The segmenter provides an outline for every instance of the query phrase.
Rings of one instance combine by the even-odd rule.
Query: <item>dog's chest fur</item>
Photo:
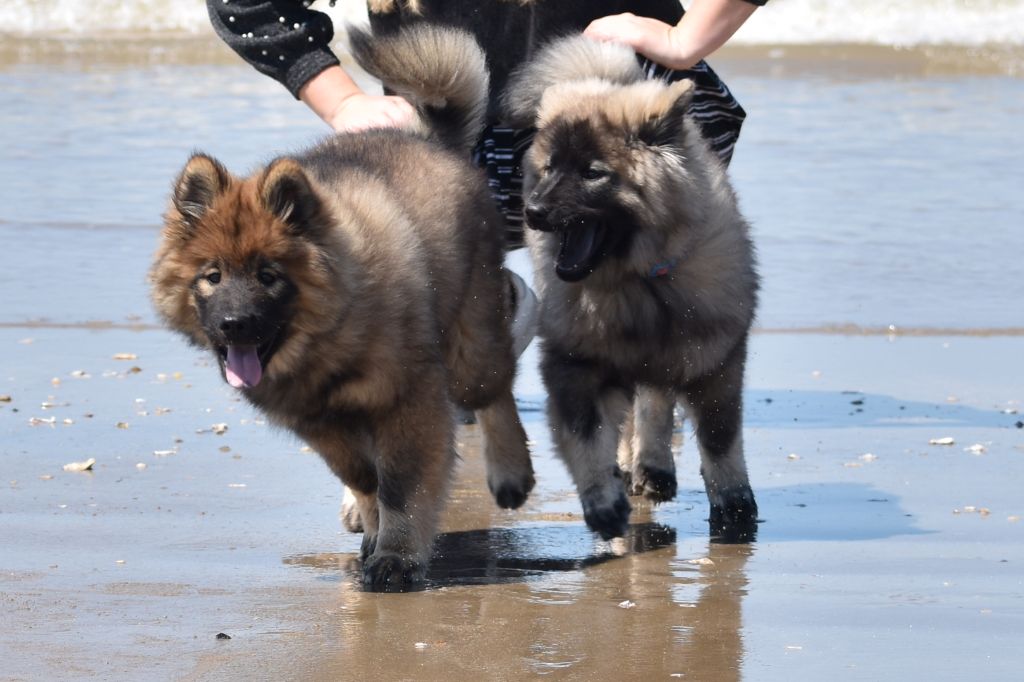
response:
[[[614,289],[601,289],[552,281],[547,284],[542,318],[543,334],[552,343],[566,352],[596,360],[632,381],[654,385],[678,387],[712,371],[722,363],[749,324],[749,320],[723,318],[709,305],[678,283],[667,278],[633,278]]]

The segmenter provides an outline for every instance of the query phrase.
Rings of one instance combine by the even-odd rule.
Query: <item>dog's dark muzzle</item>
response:
[[[546,232],[551,232],[557,229],[550,219],[551,215],[551,211],[549,207],[540,203],[528,202],[524,209],[527,227],[536,230]]]

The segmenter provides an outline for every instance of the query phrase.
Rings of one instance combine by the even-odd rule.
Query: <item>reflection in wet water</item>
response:
[[[604,544],[604,551],[588,552],[593,543],[588,534],[581,533],[579,526],[557,525],[517,528],[493,528],[440,533],[435,540],[435,547],[426,580],[420,589],[434,589],[462,585],[481,585],[514,582],[558,572],[577,571],[631,554],[637,554],[665,548],[675,543],[676,531],[670,527],[655,523],[631,524],[626,536]],[[328,578],[332,580],[350,580],[358,586],[361,574],[357,554],[334,554],[329,553],[284,557],[284,563],[333,572]]]
[[[627,537],[606,543],[597,542],[573,525],[542,525],[440,533],[424,592],[401,595],[368,593],[361,588],[355,554],[321,554],[289,556],[284,563],[313,570],[339,586],[328,622],[330,646],[318,649],[297,674],[314,679],[351,678],[360,674],[415,679],[515,679],[527,673],[569,679],[636,679],[647,676],[710,680],[738,680],[744,658],[742,604],[747,588],[746,565],[755,548],[750,544],[686,543],[685,552],[697,551],[698,556],[682,556],[674,528],[655,523],[633,524]],[[382,651],[401,652],[383,660]]]

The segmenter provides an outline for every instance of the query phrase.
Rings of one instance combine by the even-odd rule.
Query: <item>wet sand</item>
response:
[[[1024,661],[1017,645],[1024,613],[1024,508],[1018,491],[1024,472],[1021,378],[1019,337],[900,337],[758,334],[753,340],[744,436],[762,518],[757,541],[748,545],[710,544],[706,529],[707,507],[689,434],[679,433],[680,496],[655,508],[636,498],[629,538],[602,543],[586,531],[563,466],[554,458],[539,404],[537,373],[526,369],[518,387],[538,472],[538,486],[524,511],[506,513],[493,506],[483,482],[477,428],[465,426],[459,437],[463,456],[425,590],[405,595],[364,593],[358,584],[358,536],[342,531],[336,518],[341,488],[317,457],[286,435],[271,430],[220,381],[210,364],[164,332],[24,327],[0,329],[0,385],[4,472],[0,497],[0,598],[2,679],[478,679],[513,679],[550,673],[560,679],[817,679],[836,672],[847,679],[951,679],[962,676],[1010,680]],[[64,472],[64,463],[96,458],[92,472]],[[954,445],[929,445],[948,436]]]
[[[1024,625],[1024,478],[1024,380],[1020,266],[1019,117],[1022,82],[975,65],[970,74],[873,50],[842,53],[731,51],[715,62],[751,112],[732,171],[760,247],[766,289],[747,376],[745,442],[763,522],[751,545],[709,543],[706,501],[689,432],[679,428],[679,499],[655,508],[635,499],[630,537],[605,543],[586,532],[568,476],[553,454],[543,415],[535,347],[526,354],[517,390],[538,470],[538,486],[524,510],[506,513],[493,506],[482,479],[478,431],[468,426],[459,434],[463,456],[425,590],[407,595],[364,593],[354,560],[360,541],[337,523],[341,487],[318,458],[289,436],[270,429],[220,380],[210,362],[155,325],[143,284],[169,182],[192,147],[205,147],[239,170],[324,132],[305,111],[215,48],[177,47],[160,52],[10,42],[0,46],[0,142],[5,150],[0,180],[0,679],[518,679],[542,675],[558,679],[1015,679],[1024,662],[1018,642]],[[91,473],[64,472],[63,464],[96,458]],[[977,126],[970,116],[979,100],[991,107]]]

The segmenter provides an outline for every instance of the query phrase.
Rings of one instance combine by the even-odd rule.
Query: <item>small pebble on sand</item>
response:
[[[624,600],[618,604],[618,608],[629,609],[636,607],[636,603],[629,600]]]
[[[70,472],[80,472],[92,470],[94,465],[96,462],[95,458],[91,458],[80,462],[72,462],[64,465],[62,470]]]
[[[929,440],[929,444],[934,445],[952,445],[956,442],[953,437],[947,437],[934,438]]]

